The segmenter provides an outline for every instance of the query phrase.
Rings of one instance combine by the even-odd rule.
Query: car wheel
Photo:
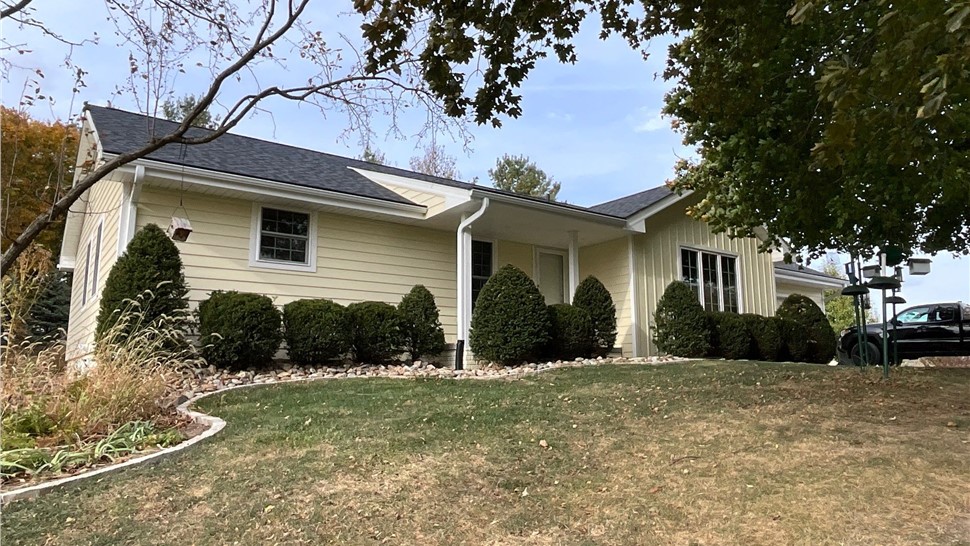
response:
[[[861,349],[861,344],[857,344],[852,347],[850,351],[850,360],[856,365],[879,365],[882,363],[880,349],[873,343],[868,341],[866,342],[867,350],[867,358],[864,363]]]

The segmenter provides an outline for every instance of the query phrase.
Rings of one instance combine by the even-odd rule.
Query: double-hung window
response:
[[[739,298],[737,264],[737,257],[710,252],[686,248],[681,248],[681,273],[682,279],[698,296],[699,300],[707,311],[722,311],[739,312]]]
[[[251,265],[258,267],[305,270],[315,270],[315,219],[312,213],[257,205],[254,209],[254,220],[251,256]]]
[[[493,243],[486,241],[472,240],[471,263],[472,304],[473,308],[478,296],[487,281],[493,272]]]

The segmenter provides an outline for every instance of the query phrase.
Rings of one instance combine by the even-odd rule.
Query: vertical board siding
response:
[[[67,336],[66,356],[69,360],[85,356],[93,348],[94,334],[101,293],[111,268],[118,259],[118,243],[120,214],[123,186],[120,182],[105,179],[97,183],[87,192],[86,196],[73,205],[72,210],[83,211],[82,226],[72,284],[69,322]],[[93,269],[98,227],[103,222],[100,258],[98,262],[97,288],[93,297],[89,285],[86,303],[83,303],[84,269],[87,261],[86,248],[90,241],[92,251],[91,262],[89,266],[89,278],[92,283],[95,277]]]
[[[195,193],[187,193],[183,201],[194,230],[187,242],[177,243],[183,260],[190,301],[193,308],[215,290],[234,290],[269,295],[278,307],[302,298],[327,298],[344,305],[367,300],[381,301],[396,305],[415,284],[423,284],[434,294],[447,340],[452,343],[456,337],[456,254],[454,233],[330,213],[318,213],[317,256],[317,272],[267,269],[249,266],[253,206],[251,201],[211,197]],[[146,187],[141,196],[137,216],[138,229],[149,223],[167,226],[172,212],[178,204],[178,192]]]
[[[580,279],[583,279],[591,275],[600,280],[611,294],[617,311],[617,328],[618,334],[616,344],[622,348],[622,355],[633,355],[633,324],[632,315],[633,311],[630,299],[629,258],[628,239],[626,237],[619,239],[579,248]]]
[[[741,312],[769,316],[774,314],[776,302],[773,264],[770,253],[758,253],[758,240],[751,238],[732,239],[726,233],[714,234],[706,223],[694,220],[686,216],[684,207],[675,205],[648,219],[646,223],[646,233],[635,235],[638,264],[637,268],[642,312],[640,319],[641,331],[640,347],[645,347],[647,356],[657,355],[658,351],[652,340],[653,330],[653,315],[659,299],[670,282],[680,279],[679,260],[680,248],[685,246],[693,248],[736,255],[739,279]]]

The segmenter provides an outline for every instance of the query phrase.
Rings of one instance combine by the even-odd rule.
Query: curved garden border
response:
[[[470,379],[484,380],[495,379],[511,379],[557,369],[593,366],[635,364],[660,364],[685,361],[689,359],[671,357],[621,358],[611,359],[592,359],[563,362],[552,362],[519,368],[512,368],[513,372],[488,373],[479,375],[472,371],[457,375],[441,375],[433,373],[426,373],[419,375],[356,375],[328,376],[305,376],[226,386],[217,390],[201,393],[180,404],[177,408],[178,412],[207,427],[203,432],[174,446],[88,471],[0,493],[0,504],[6,504],[17,500],[32,499],[83,480],[121,471],[137,465],[157,462],[213,436],[225,428],[226,422],[220,418],[189,409],[192,404],[205,397],[238,389],[279,384],[339,379],[370,378],[397,379],[435,378],[459,380]]]

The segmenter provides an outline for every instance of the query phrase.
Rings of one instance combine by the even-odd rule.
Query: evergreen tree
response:
[[[544,198],[552,201],[556,200],[561,184],[548,175],[526,156],[511,156],[507,154],[496,160],[495,168],[488,170],[489,176],[492,180],[494,187],[524,195]]]
[[[573,298],[573,305],[584,310],[589,314],[594,330],[596,340],[595,355],[600,356],[606,356],[614,347],[617,337],[617,331],[616,308],[609,291],[595,276],[588,276],[578,285]]]

